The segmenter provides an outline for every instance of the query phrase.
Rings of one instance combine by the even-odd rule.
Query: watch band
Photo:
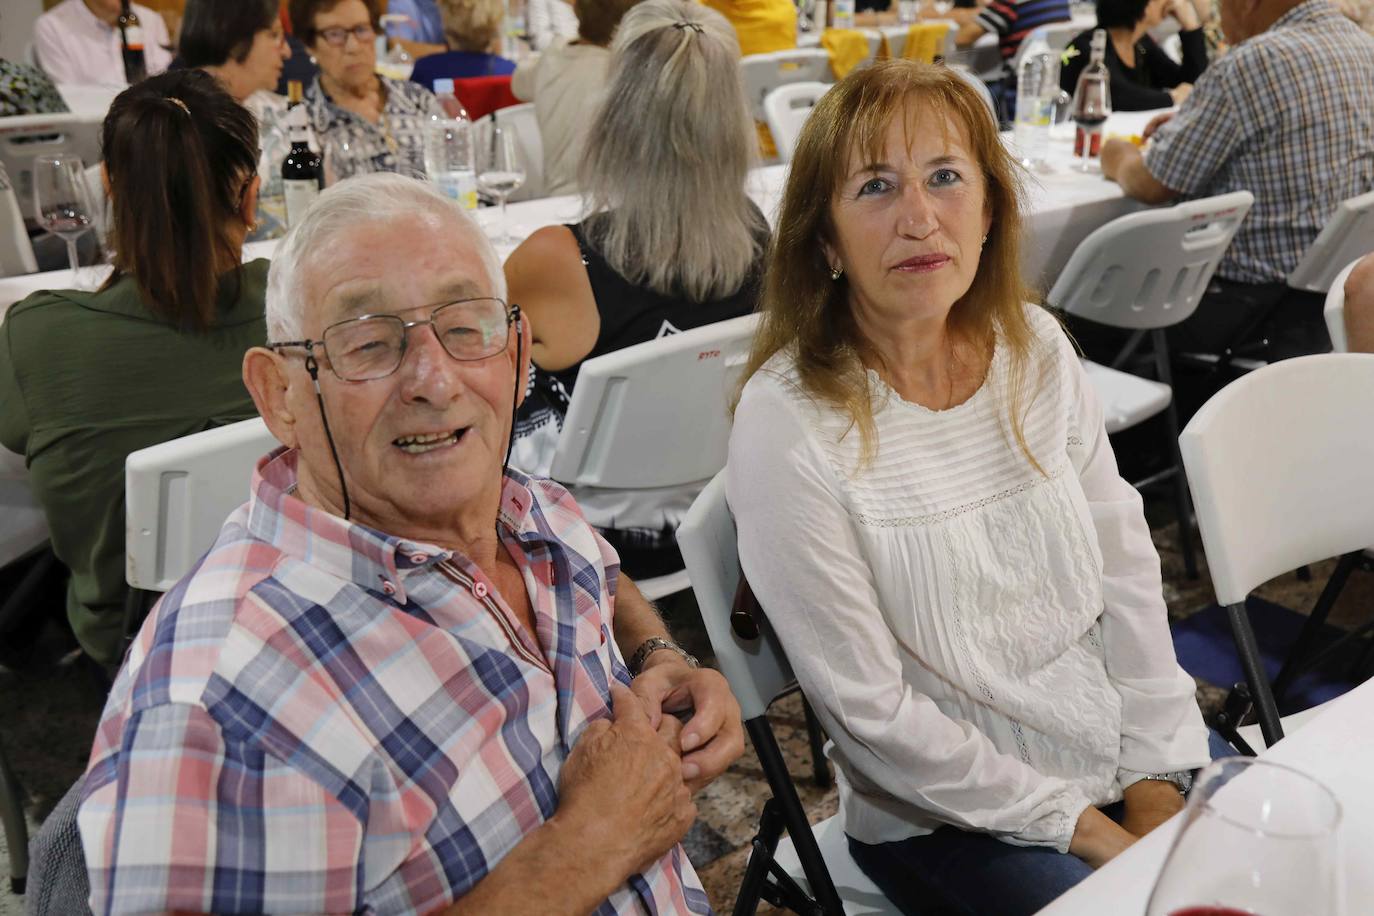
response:
[[[1145,774],[1141,776],[1141,781],[1158,781],[1170,783],[1178,790],[1181,795],[1187,795],[1193,785],[1193,774],[1187,771],[1175,771],[1175,772],[1156,774]]]
[[[640,674],[644,663],[651,654],[657,650],[664,649],[675,652],[683,658],[690,667],[695,668],[700,667],[698,659],[670,640],[660,637],[651,637],[641,644],[630,659],[627,666],[632,676]]]

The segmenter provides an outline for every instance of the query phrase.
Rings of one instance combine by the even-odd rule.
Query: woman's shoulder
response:
[[[431,107],[437,107],[437,98],[429,89],[417,82],[410,80],[398,80],[382,75],[377,75],[387,93],[388,107],[394,106],[423,113],[428,112]]]

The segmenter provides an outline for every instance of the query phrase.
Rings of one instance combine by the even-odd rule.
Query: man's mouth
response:
[[[393,444],[408,454],[417,455],[454,445],[462,438],[469,428],[465,427],[460,429],[446,432],[427,433],[404,436],[393,440]]]

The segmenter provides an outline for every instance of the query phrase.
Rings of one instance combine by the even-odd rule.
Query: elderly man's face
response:
[[[516,333],[510,333],[505,351],[484,359],[459,362],[445,351],[429,326],[410,328],[401,367],[387,377],[359,382],[342,381],[324,366],[318,373],[329,424],[344,471],[354,519],[391,534],[442,543],[473,515],[494,524],[511,421],[516,373]],[[381,223],[365,223],[333,240],[304,271],[304,336],[319,340],[330,325],[362,315],[394,314],[408,321],[425,320],[438,304],[458,299],[494,295],[481,260],[465,234],[438,217],[419,214]],[[295,359],[289,400],[301,453],[299,478],[303,497],[337,511],[341,508],[337,477],[311,385],[300,383],[301,361]],[[439,435],[453,436],[437,445],[430,440]]]

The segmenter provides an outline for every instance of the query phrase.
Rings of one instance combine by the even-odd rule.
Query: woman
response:
[[[863,870],[905,911],[1015,914],[1035,911],[1180,808],[1191,769],[1208,762],[1208,734],[1170,641],[1157,558],[1136,491],[1117,474],[1099,406],[1070,343],[1047,311],[1032,305],[1019,273],[1020,197],[1017,173],[975,91],[949,70],[898,60],[857,71],[831,88],[806,121],[789,174],[763,291],[763,316],[733,426],[726,478],[743,568],[833,742],[851,851]]]
[[[492,51],[498,46],[506,9],[502,0],[440,0],[439,5],[449,51],[420,58],[416,63],[411,77],[412,81],[432,90],[434,80],[443,78],[458,79],[486,76],[510,75],[515,69],[515,63]]]
[[[523,101],[532,101],[543,142],[545,179],[547,197],[578,192],[577,171],[583,156],[586,132],[606,86],[611,55],[609,44],[623,16],[638,0],[575,0],[578,34],[574,40],[557,44],[516,68],[511,85],[514,95]]]
[[[242,245],[253,218],[258,187],[256,121],[211,76],[193,68],[151,77],[118,95],[103,124],[104,171],[112,204],[110,237],[114,272],[98,291],[39,291],[11,308],[0,329],[0,445],[26,457],[30,482],[48,518],[54,552],[72,572],[67,613],[82,648],[103,666],[118,666],[123,649],[124,563],[124,462],[129,452],[256,414],[239,374],[243,353],[265,341],[264,304],[267,261],[241,264]]]
[[[1172,107],[1183,102],[1208,64],[1206,41],[1198,14],[1191,0],[1096,0],[1098,26],[1108,32],[1105,62],[1110,75],[1111,100],[1115,110],[1130,111]],[[1071,93],[1075,90],[1078,78],[1089,59],[1092,30],[1085,30],[1071,41],[1067,64],[1061,70],[1061,87]],[[1182,62],[1176,62],[1149,36],[1148,31],[1158,25],[1167,16],[1172,16],[1179,22]]]
[[[645,0],[626,13],[613,43],[610,85],[589,130],[581,180],[590,213],[581,223],[539,229],[512,253],[505,266],[511,301],[519,303],[531,322],[538,394],[522,410],[514,466],[547,473],[565,406],[583,360],[671,333],[750,313],[755,307],[760,262],[767,238],[766,221],[744,190],[752,155],[752,129],[738,74],[738,46],[728,23],[717,14],[689,0]],[[604,493],[579,493],[579,502],[594,525],[617,524],[608,537],[620,552],[623,569],[642,578],[681,569],[672,534],[696,491],[686,490],[638,505],[610,505]]]
[[[318,62],[319,75],[304,92],[315,135],[324,148],[327,177],[332,181],[372,171],[392,171],[416,177],[424,177],[423,124],[432,119],[446,117],[432,93],[410,81],[398,81],[376,74],[375,40],[379,25],[378,0],[289,0],[288,8],[292,31],[305,45]]]
[[[181,65],[202,69],[219,79],[227,92],[260,119],[267,108],[284,109],[284,101],[275,92],[284,62],[290,56],[275,0],[187,0],[179,38],[178,55]]]

